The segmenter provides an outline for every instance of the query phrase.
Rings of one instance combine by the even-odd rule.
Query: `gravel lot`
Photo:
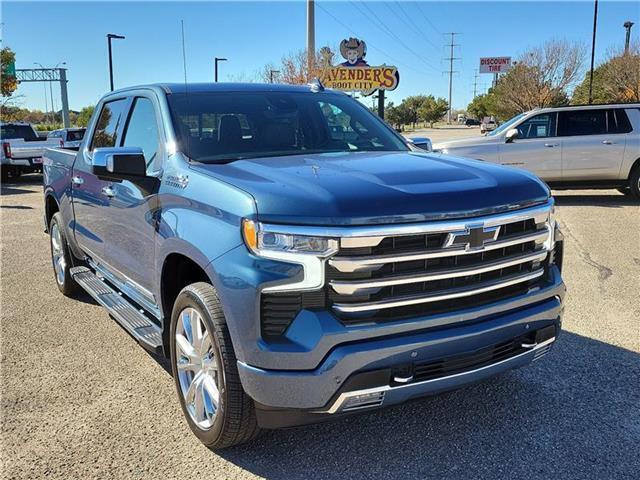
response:
[[[637,478],[640,470],[640,206],[614,191],[557,192],[558,211],[566,238],[565,279],[569,289],[563,334],[552,353],[533,365],[468,388],[335,423],[267,433],[251,444],[213,454],[198,442],[183,420],[167,364],[149,355],[97,305],[87,297],[75,302],[60,295],[56,287],[49,258],[48,238],[43,234],[41,176],[31,175],[1,187],[1,289],[2,458],[3,478],[270,478],[295,479],[318,478]]]

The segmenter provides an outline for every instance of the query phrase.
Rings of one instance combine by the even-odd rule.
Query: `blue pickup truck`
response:
[[[109,93],[99,102],[78,152],[49,149],[44,158],[44,202],[55,277],[60,292],[71,297],[83,288],[144,347],[170,358],[180,404],[191,430],[209,448],[221,448],[250,440],[263,428],[289,427],[364,412],[462,386],[529,363],[547,353],[559,334],[565,289],[561,276],[563,241],[554,218],[554,203],[547,186],[532,174],[498,165],[426,153],[414,147],[353,98],[315,84],[306,86],[218,84],[161,85],[132,87]]]

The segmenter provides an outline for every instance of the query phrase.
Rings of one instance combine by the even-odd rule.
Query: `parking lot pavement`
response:
[[[326,478],[564,478],[638,478],[640,455],[640,206],[615,191],[557,192],[558,214],[566,237],[565,278],[568,287],[564,331],[551,353],[532,365],[473,386],[371,414],[356,416],[337,422],[282,431],[269,431],[250,444],[214,453],[202,446],[188,429],[176,399],[173,382],[164,363],[146,353],[101,308],[84,296],[79,301],[65,298],[57,290],[50,264],[48,240],[43,231],[41,178],[33,174],[1,188],[1,298],[2,452],[3,478],[266,478],[289,479]]]
[[[462,125],[443,125],[436,128],[419,128],[412,132],[403,133],[408,137],[429,137],[433,143],[476,136],[481,136],[480,131],[480,127],[469,127]]]

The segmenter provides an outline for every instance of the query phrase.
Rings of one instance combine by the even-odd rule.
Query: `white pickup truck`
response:
[[[47,148],[54,148],[59,146],[59,141],[55,139],[50,139],[39,137],[35,130],[30,124],[18,122],[12,123],[6,123],[4,122],[0,124],[0,138],[2,143],[2,147],[0,153],[0,169],[2,181],[7,181],[9,177],[17,178],[24,173],[30,173],[38,171],[42,171],[42,159],[44,152]]]

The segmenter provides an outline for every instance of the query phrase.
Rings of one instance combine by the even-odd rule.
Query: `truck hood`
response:
[[[192,168],[242,189],[255,199],[259,221],[270,223],[313,225],[357,225],[410,222],[471,216],[503,211],[546,201],[550,191],[537,177],[519,170],[477,161],[411,152],[341,152],[241,160],[221,165],[194,164]]]
[[[499,143],[503,141],[500,137],[486,136],[476,136],[457,140],[434,143],[433,146],[434,149],[442,150],[443,148],[449,149],[465,147],[470,147],[482,145],[494,144]]]

